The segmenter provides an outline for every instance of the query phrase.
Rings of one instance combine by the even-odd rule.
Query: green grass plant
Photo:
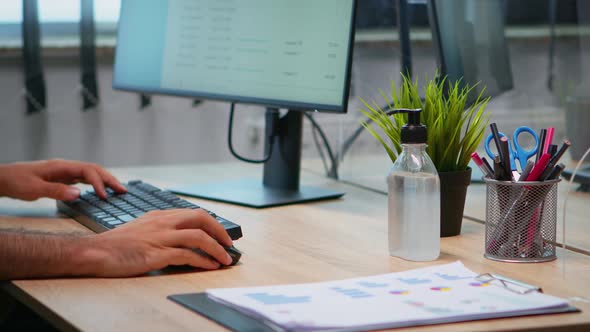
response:
[[[420,99],[418,80],[413,81],[406,76],[402,75],[402,82],[399,87],[392,81],[390,95],[378,90],[388,106],[385,110],[375,101],[369,102],[361,98],[364,108],[359,111],[368,118],[362,124],[382,145],[393,163],[401,151],[400,132],[401,128],[407,121],[407,115],[403,114],[388,115],[386,112],[395,108],[403,108],[422,109],[421,116],[421,121],[427,128],[427,152],[439,172],[466,170],[472,154],[481,142],[490,116],[485,110],[490,97],[483,98],[484,89],[479,93],[474,102],[468,105],[470,95],[475,91],[472,86],[464,84],[460,81],[450,82],[445,78],[439,80],[426,78],[426,83],[424,87],[424,100]],[[377,128],[372,127],[371,123],[375,124]]]

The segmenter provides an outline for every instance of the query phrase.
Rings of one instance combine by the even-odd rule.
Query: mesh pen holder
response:
[[[560,179],[551,180],[540,182],[514,182],[500,181],[484,178],[487,187],[486,206],[486,218],[485,257],[492,260],[507,262],[544,262],[556,259],[557,188]]]

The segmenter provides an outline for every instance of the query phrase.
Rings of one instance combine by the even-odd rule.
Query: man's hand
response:
[[[222,246],[232,246],[232,241],[222,225],[203,210],[178,209],[180,210],[153,211],[125,225],[110,231],[94,236],[89,242],[87,248],[81,256],[97,271],[92,271],[90,275],[109,277],[117,277],[135,275],[163,268],[169,265],[186,265],[206,269],[217,269],[221,264],[228,265],[233,261]],[[199,249],[211,257],[196,253],[192,249]]]
[[[60,160],[43,161],[0,165],[0,196],[5,196],[30,201],[45,197],[67,201],[76,200],[80,194],[79,189],[69,185],[77,183],[84,183],[91,184],[99,197],[106,198],[105,185],[111,188],[118,193],[126,193],[126,188],[112,175],[99,165],[84,162]]]
[[[206,269],[216,269],[222,265],[230,265],[232,260],[222,246],[232,246],[232,241],[222,225],[203,210],[178,209],[180,210],[153,211],[123,226],[100,234],[87,236],[69,236],[0,232],[0,280],[70,276],[124,277],[139,275],[171,265],[186,265]],[[210,257],[196,253],[192,249],[199,249]]]

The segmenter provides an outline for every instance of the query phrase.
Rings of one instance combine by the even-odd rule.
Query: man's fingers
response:
[[[192,249],[199,249],[212,257],[216,260],[226,265],[231,264],[232,259],[222,246],[208,234],[202,230],[198,229],[184,229],[178,230],[169,231],[164,237],[164,245],[174,247],[182,247]]]
[[[202,229],[224,246],[232,246],[232,240],[223,226],[214,218],[205,211],[201,209],[192,210],[188,209],[183,209],[181,210],[169,210],[172,211],[179,211],[169,218],[163,217],[170,220],[168,221],[173,224],[176,229]]]
[[[102,167],[96,164],[76,161],[58,160],[53,160],[46,162],[48,163],[47,172],[45,176],[45,179],[51,182],[59,182],[68,184],[72,184],[80,182],[91,184],[97,193],[102,198],[106,198],[106,193],[104,190],[105,184],[116,192],[119,193],[125,193],[127,190],[117,179]]]
[[[164,263],[168,265],[189,265],[194,267],[206,269],[211,270],[220,268],[220,263],[206,256],[200,255],[189,249],[177,248],[167,248],[163,254]]]
[[[104,182],[107,186],[111,188],[117,193],[123,193],[127,192],[127,188],[117,180],[114,176],[103,168],[99,166],[95,166],[97,167],[95,168],[102,178]]]
[[[59,183],[41,182],[38,184],[39,188],[37,190],[39,194],[39,197],[45,197],[52,198],[58,200],[68,201],[72,201],[76,199],[80,196],[80,191],[78,188]]]
[[[107,198],[107,194],[104,187],[103,179],[95,169],[91,167],[86,167],[88,168],[83,169],[83,178],[84,176],[83,182],[90,184],[93,186],[95,192],[100,198],[105,199]]]

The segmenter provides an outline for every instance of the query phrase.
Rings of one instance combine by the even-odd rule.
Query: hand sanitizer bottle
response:
[[[420,123],[420,110],[400,109],[395,113],[408,113],[408,123],[401,128],[401,136],[402,152],[398,156],[387,178],[388,186],[388,234],[390,255],[413,261],[429,261],[437,259],[440,254],[440,183],[437,171],[432,161],[426,152],[427,133],[424,125]]]

